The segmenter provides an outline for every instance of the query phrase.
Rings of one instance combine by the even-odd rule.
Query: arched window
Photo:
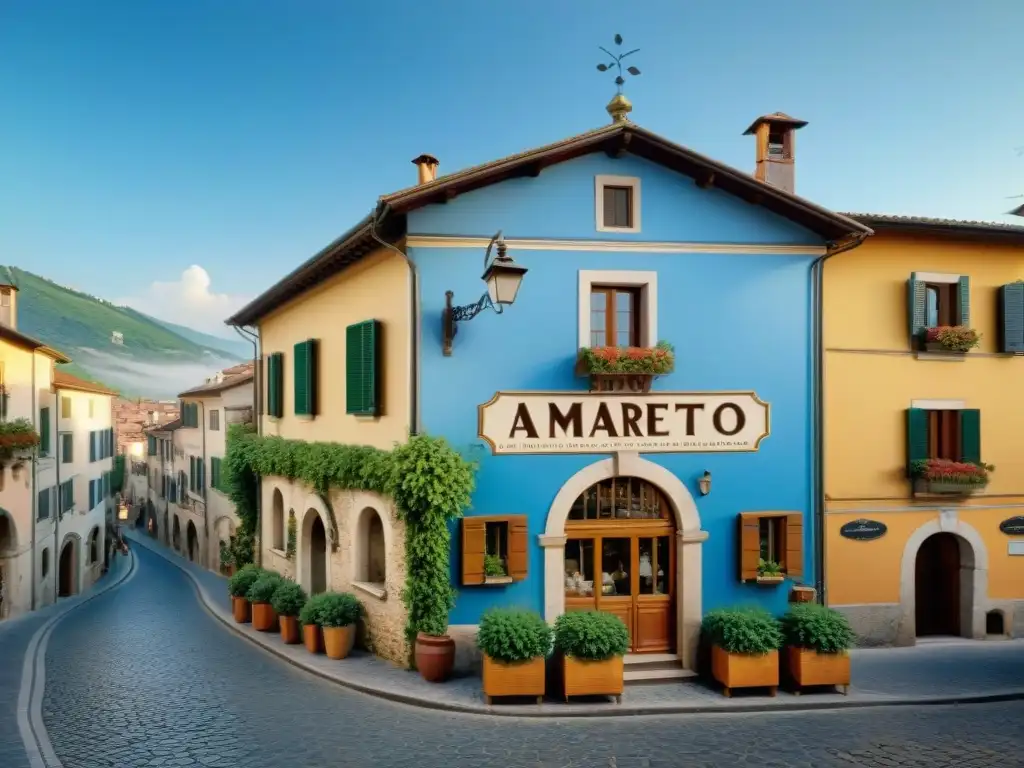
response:
[[[281,551],[285,550],[285,522],[283,504],[283,497],[280,489],[275,489],[273,493],[271,546],[274,549]]]
[[[602,481],[584,491],[577,499],[570,510],[569,521],[617,519],[630,520],[671,519],[669,504],[663,493],[649,482],[634,477],[617,477]]]
[[[99,529],[94,527],[89,536],[88,543],[88,562],[92,564],[97,562],[99,558],[99,546],[98,539]]]
[[[16,531],[13,520],[4,510],[0,510],[0,552],[15,550],[17,544]]]
[[[41,562],[40,566],[41,572],[41,578],[44,579],[48,576],[49,570],[49,548],[43,548],[41,555]]]

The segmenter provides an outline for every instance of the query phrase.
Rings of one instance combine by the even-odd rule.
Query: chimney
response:
[[[420,185],[434,181],[437,175],[437,169],[439,165],[437,158],[427,154],[423,154],[412,160],[413,163],[418,166],[418,185]]]
[[[0,281],[0,323],[1,325],[17,330],[17,296],[18,288],[11,283]]]
[[[749,126],[743,135],[754,135],[756,144],[756,165],[754,175],[758,180],[770,184],[790,193],[795,193],[795,132],[809,123],[799,120],[780,112],[759,117]]]

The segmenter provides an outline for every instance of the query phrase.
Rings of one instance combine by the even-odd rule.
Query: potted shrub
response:
[[[596,611],[572,611],[557,617],[554,629],[554,643],[561,656],[563,691],[566,702],[570,696],[591,695],[602,695],[613,696],[620,704],[623,687],[623,657],[629,646],[629,633],[623,621],[612,614]]]
[[[483,689],[486,702],[490,704],[494,696],[535,696],[539,705],[545,692],[545,660],[551,650],[552,640],[551,628],[540,615],[532,611],[494,607],[483,614],[475,642],[483,654]]]
[[[249,590],[262,573],[262,569],[250,562],[244,566],[231,576],[228,583],[229,592],[232,599],[233,616],[237,623],[245,623],[250,621],[251,609],[248,597]]]
[[[765,610],[757,608],[717,609],[706,614],[702,623],[702,629],[712,647],[712,670],[714,678],[723,685],[724,696],[731,696],[732,688],[751,687],[767,687],[771,696],[775,696],[779,682],[779,665],[778,650],[782,644],[782,634],[778,621]]]
[[[974,329],[961,325],[956,326],[942,326],[927,328],[924,333],[924,345],[926,351],[934,351],[964,354],[979,345],[981,336]]]
[[[344,659],[351,651],[355,640],[356,624],[362,612],[362,605],[355,596],[349,593],[338,593],[328,592],[321,596],[318,611],[318,620],[322,628],[325,651],[327,656],[332,659]]]
[[[776,562],[772,560],[759,559],[758,568],[758,574],[756,580],[758,584],[776,584],[780,583],[784,580],[785,576],[780,565]]]
[[[299,621],[302,625],[303,641],[308,652],[315,654],[323,652],[322,631],[320,625],[320,607],[323,595],[319,594],[309,598],[302,607],[299,613]]]
[[[306,602],[306,594],[299,584],[288,580],[282,580],[273,594],[271,600],[271,606],[279,618],[281,638],[285,644],[298,644],[301,640],[298,623],[298,616]]]
[[[994,470],[994,466],[982,463],[958,462],[942,459],[914,460],[911,467],[911,474],[914,480],[915,491],[927,493],[958,495],[968,495],[985,488],[989,481],[989,474]]]
[[[271,604],[271,600],[275,591],[282,581],[282,577],[274,571],[263,571],[250,587],[247,596],[252,605],[252,622],[253,628],[259,631],[271,631],[276,630],[276,615]]]
[[[674,351],[672,345],[662,340],[655,347],[584,347],[579,350],[576,365],[576,376],[590,376],[592,390],[614,390],[627,389],[648,392],[654,377],[670,373],[674,370]]]
[[[790,677],[797,687],[808,686],[826,685],[840,687],[843,693],[847,693],[851,677],[850,657],[848,651],[854,641],[854,634],[845,616],[837,611],[815,603],[794,604],[781,620]]]

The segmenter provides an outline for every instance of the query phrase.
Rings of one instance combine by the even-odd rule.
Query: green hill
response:
[[[243,356],[194,341],[141,313],[57,284],[47,279],[14,267],[8,269],[19,291],[17,298],[18,329],[44,342],[72,358],[78,373],[107,385],[138,396],[166,398],[199,383],[213,372],[241,361]],[[115,334],[120,334],[121,341],[115,341]]]
[[[240,337],[235,339],[223,338],[191,329],[180,325],[154,318],[148,318],[186,339],[200,345],[218,350],[246,359],[251,359],[253,352],[252,345],[244,341]]]

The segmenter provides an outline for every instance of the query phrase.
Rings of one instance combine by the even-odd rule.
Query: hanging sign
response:
[[[760,442],[770,434],[769,406],[752,392],[657,392],[632,394],[564,392],[499,392],[488,402],[478,406],[478,436],[490,446],[493,454],[545,454],[629,452],[749,452],[758,450]]]
[[[1024,536],[1024,516],[1014,516],[1001,522],[999,527],[1001,532],[1010,536]]]
[[[839,531],[840,535],[851,540],[864,541],[870,541],[883,537],[887,531],[887,527],[883,522],[864,519],[858,519],[847,523],[842,526]]]

